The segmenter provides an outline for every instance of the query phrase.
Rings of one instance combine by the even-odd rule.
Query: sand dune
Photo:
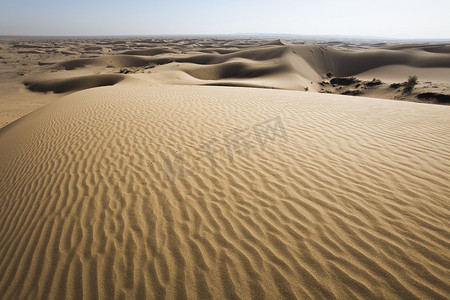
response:
[[[240,58],[256,61],[282,60],[277,62],[271,61],[275,65],[290,65],[295,66],[305,61],[316,74],[311,75],[313,80],[317,74],[321,75],[331,72],[337,76],[352,76],[376,68],[392,65],[402,65],[420,68],[450,68],[450,55],[445,51],[430,53],[426,51],[403,51],[387,49],[347,51],[320,46],[279,44],[269,43],[258,47],[225,53],[212,53],[183,55],[167,53],[163,49],[157,48],[124,52],[134,56],[117,55],[78,60],[72,60],[60,63],[57,65],[68,70],[89,65],[95,65],[111,63],[118,67],[124,67],[143,66],[151,63],[160,65],[172,62],[183,63],[192,63],[202,65],[223,64],[233,59]],[[155,57],[136,57],[133,55],[153,56],[158,54],[168,54]],[[415,49],[422,49],[422,47],[416,47]],[[301,73],[301,69],[296,71]]]
[[[429,45],[417,44],[409,44],[405,45],[390,45],[383,47],[387,49],[398,50],[411,50],[415,51],[417,50],[421,50],[433,53],[450,53],[450,45],[446,44]]]
[[[149,39],[126,38],[122,39],[28,40],[13,40],[1,49],[1,53],[6,55],[2,61],[9,70],[2,73],[15,76],[16,82],[27,82],[29,73],[40,75],[52,74],[53,79],[58,80],[81,76],[120,73],[146,81],[150,84],[236,86],[282,89],[327,93],[344,94],[412,101],[422,101],[420,95],[426,93],[450,95],[450,83],[449,79],[450,59],[449,46],[445,44],[412,44],[402,45],[383,42],[377,43],[350,41],[269,40],[248,38],[232,39],[204,38],[179,39],[175,38],[153,38]],[[330,84],[330,78],[354,76],[361,80],[369,81],[376,78],[382,81],[382,85],[369,88],[363,83],[345,87]],[[403,94],[401,89],[390,89],[390,85],[405,82],[410,75],[418,75],[419,83],[411,94]],[[432,103],[445,103],[435,99]],[[25,75],[25,80],[19,77]],[[32,66],[37,64],[39,68]]]
[[[197,67],[186,70],[186,73],[196,78],[206,80],[215,80],[227,78],[252,78],[270,75],[277,75],[277,73],[285,72],[290,70],[284,65],[275,65],[271,64],[267,65],[261,64],[254,64],[245,61],[239,60],[241,61],[235,61],[223,63],[218,65],[202,67]]]
[[[277,40],[251,47],[231,49],[205,46],[201,49],[196,49],[190,52],[157,47],[123,52],[117,55],[105,55],[97,57],[63,61],[54,65],[55,69],[71,70],[90,67],[139,68],[151,68],[156,67],[153,73],[170,72],[173,78],[180,78],[180,71],[192,76],[192,80],[188,81],[188,77],[181,75],[183,81],[169,80],[170,84],[189,84],[247,86],[295,90],[306,90],[320,92],[343,93],[347,91],[334,88],[324,89],[320,82],[329,78],[328,74],[338,77],[357,76],[358,78],[370,80],[375,77],[387,83],[383,90],[376,93],[372,90],[367,91],[360,89],[356,94],[384,98],[405,98],[401,93],[393,93],[387,89],[390,83],[405,81],[411,75],[418,75],[422,82],[432,81],[439,84],[445,84],[438,91],[420,88],[414,96],[415,100],[420,92],[448,92],[450,85],[448,74],[450,67],[450,56],[445,45],[421,45],[373,47],[368,49],[344,49],[315,45],[296,45],[281,40]],[[159,73],[156,79],[160,84]],[[169,74],[164,78],[171,78]]]
[[[175,53],[175,51],[170,49],[160,48],[156,47],[154,48],[147,49],[141,50],[129,50],[122,53],[125,55],[136,55],[151,56],[166,53]]]
[[[369,80],[382,77],[385,80],[389,82],[402,82],[406,78],[412,74],[417,75],[423,81],[430,81],[434,83],[439,83],[441,82],[446,83],[448,82],[447,78],[450,78],[450,68],[423,68],[413,67],[402,65],[390,65],[372,69],[363,73],[357,74],[357,77],[362,79]]]
[[[337,299],[449,299],[450,191],[449,187],[450,107],[313,93],[260,89],[193,86],[148,86],[144,81],[124,81],[114,86],[94,88],[70,94],[0,130],[0,294],[4,299],[41,298],[63,299],[99,298],[301,299],[314,298]]]

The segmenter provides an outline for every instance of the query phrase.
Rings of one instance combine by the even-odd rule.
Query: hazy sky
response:
[[[222,34],[245,33],[282,33],[306,35],[328,35],[369,36],[403,38],[450,38],[450,0],[410,0],[406,1],[386,0],[371,1],[341,0],[279,0],[271,1],[241,0],[179,1],[109,0],[91,1],[83,0],[75,1],[53,0],[0,0],[0,35],[141,35],[164,34]]]

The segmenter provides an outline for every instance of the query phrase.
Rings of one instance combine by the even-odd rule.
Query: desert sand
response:
[[[382,44],[301,42],[206,39],[26,40],[2,39],[2,60],[7,67],[1,71],[0,134],[0,294],[2,299],[296,299],[450,299],[450,152],[450,106],[418,102],[445,103],[450,84],[450,47],[445,45],[394,45]],[[402,93],[403,85],[391,89],[390,84],[404,82],[412,74],[420,79],[410,95]],[[331,84],[332,78],[354,77],[358,80],[348,85]],[[361,96],[338,95],[359,89]],[[422,93],[432,93],[428,99],[417,98]],[[375,77],[381,84],[370,84]]]
[[[420,102],[450,104],[450,46],[446,44],[400,44],[389,41],[346,40],[340,41],[301,39],[269,39],[245,37],[235,38],[190,37],[168,38],[15,38],[0,38],[0,108],[0,128],[41,107],[59,98],[58,93],[71,92],[99,85],[113,84],[119,79],[85,78],[79,76],[115,74],[146,81],[150,84],[234,86],[290,90],[350,95]],[[418,83],[411,93],[405,94],[401,85],[412,75],[418,76]],[[331,84],[333,77],[353,77],[357,80],[349,85]],[[30,91],[51,92],[44,95]],[[390,84],[401,84],[393,89]],[[59,82],[67,79],[71,81]]]

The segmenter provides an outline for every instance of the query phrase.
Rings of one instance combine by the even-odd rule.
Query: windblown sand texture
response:
[[[212,86],[203,82],[233,62],[233,58],[195,67],[190,54],[186,66],[177,61],[150,69],[152,73],[96,73],[88,67],[71,71],[64,70],[43,74],[39,82],[37,71],[24,80],[29,88],[59,92],[61,96],[0,130],[0,298],[8,299],[322,299],[450,299],[450,293],[450,176],[450,106],[277,89]],[[265,45],[260,52],[241,50],[237,62],[248,86],[254,70],[261,84],[262,68],[275,78],[268,56],[285,57],[297,54],[278,45]],[[142,53],[68,61],[58,64],[64,66],[113,63],[115,67],[129,66],[134,56],[139,67],[156,56],[170,56],[179,49]],[[173,84],[175,73],[189,81],[203,77],[201,84]],[[329,67],[317,66],[307,74],[318,74]],[[434,68],[431,57],[424,68]],[[304,67],[313,63],[304,60]]]

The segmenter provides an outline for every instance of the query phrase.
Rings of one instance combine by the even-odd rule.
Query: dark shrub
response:
[[[382,84],[382,81],[378,79],[375,79],[375,78],[371,81],[365,82],[364,84],[369,87],[372,87],[377,86]]]
[[[360,82],[357,78],[353,77],[337,77],[332,79],[331,78],[330,83],[333,84],[344,86],[347,86]]]
[[[120,68],[119,73],[126,74],[132,73],[130,70],[126,69],[121,69]]]
[[[402,93],[406,95],[412,94],[411,93],[414,88],[416,84],[417,86],[418,81],[418,77],[415,75],[411,75],[413,76],[409,76],[407,81],[403,84],[404,88]]]
[[[430,92],[425,92],[427,93],[422,93],[418,95],[417,96],[418,99],[425,100],[435,100],[439,103],[450,103],[450,95],[443,94]]]
[[[345,95],[350,95],[355,96],[360,95],[363,93],[359,90],[348,90],[340,94]]]
[[[403,85],[400,83],[394,83],[390,85],[389,88],[396,89],[401,87]]]

